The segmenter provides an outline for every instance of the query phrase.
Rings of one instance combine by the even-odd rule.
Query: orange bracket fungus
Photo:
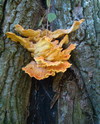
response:
[[[18,42],[25,48],[30,52],[31,52],[31,57],[32,55],[33,59],[29,64],[22,68],[25,72],[29,74],[30,77],[34,77],[39,80],[41,80],[49,77],[50,76],[54,76],[56,73],[61,72],[65,72],[71,65],[68,61],[71,55],[70,56],[71,51],[75,49],[76,45],[75,44],[71,44],[65,49],[62,48],[63,44],[67,43],[69,42],[68,38],[68,34],[76,30],[80,27],[80,24],[85,20],[83,19],[79,20],[81,21],[75,21],[71,28],[69,29],[59,29],[53,32],[46,29],[44,30],[35,30],[29,29],[25,30],[22,26],[18,25],[15,25],[15,29],[19,34],[23,36],[24,37],[18,36],[16,34],[9,32],[6,33],[7,37],[11,39],[13,41]],[[63,38],[61,40],[57,40],[61,37]]]

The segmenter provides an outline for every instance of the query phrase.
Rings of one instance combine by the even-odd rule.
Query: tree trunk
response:
[[[2,29],[2,34],[0,34],[0,124],[25,124],[27,119],[28,114],[29,94],[30,94],[31,82],[32,82],[30,77],[21,70],[21,68],[27,64],[31,59],[30,54],[23,48],[19,45],[11,41],[5,37],[5,33],[9,31],[14,31],[13,29],[15,24],[19,24],[26,28],[35,28],[39,20],[39,14],[41,17],[41,4],[39,0],[28,0],[30,1],[24,0],[7,0],[3,1],[0,1],[0,6],[1,4],[2,9],[0,9],[0,13],[2,16],[1,20],[0,21],[0,29]]]
[[[61,97],[58,102],[58,124],[99,124],[100,122],[100,83],[99,76],[100,78],[99,65],[99,57],[100,49],[99,45],[100,33],[100,28],[99,30],[100,24],[100,16],[99,14],[100,4],[99,0],[74,0],[76,1],[68,0],[69,1],[63,0],[55,0],[52,5],[53,5],[53,10],[56,14],[57,15],[57,19],[53,25],[52,27],[61,28],[67,28],[72,25],[73,20],[78,20],[84,17],[85,21],[82,25],[80,29],[74,33],[72,33],[70,37],[70,41],[77,44],[77,47],[72,54],[71,61],[73,66],[66,72],[61,80],[63,84],[62,88]]]
[[[85,17],[85,21],[78,30],[79,31],[73,32],[70,36],[70,41],[77,44],[77,48],[73,51],[72,56],[70,60],[72,64],[72,67],[66,71],[63,75],[57,75],[52,79],[51,77],[41,82],[39,82],[33,79],[33,84],[31,87],[32,79],[20,69],[27,64],[31,59],[30,54],[23,48],[19,45],[7,39],[4,34],[9,31],[14,32],[13,28],[15,24],[19,24],[26,28],[36,28],[40,20],[43,15],[45,6],[45,1],[41,0],[0,0],[0,44],[0,124],[25,124],[28,116],[28,124],[45,124],[43,123],[49,124],[49,122],[53,124],[96,124],[100,123],[100,98],[99,69],[98,71],[99,63],[99,46],[98,44],[100,36],[99,23],[100,23],[99,14],[100,4],[99,0],[74,0],[76,1],[68,0],[56,0],[52,1],[51,11],[55,12],[58,18],[54,22],[50,24],[51,29],[54,30],[60,28],[69,28],[72,24],[74,20],[78,20]],[[51,99],[47,100],[41,101],[42,93],[40,89],[37,96],[36,87],[38,85],[43,88],[40,84],[46,85],[46,81],[48,85],[51,85],[47,89],[53,98],[54,93],[51,90],[51,86],[52,82],[58,85],[58,79],[60,86],[61,91],[60,93],[60,97],[57,104],[54,106],[53,110],[50,110],[51,114],[56,114],[52,117],[48,117],[45,122],[45,114],[41,113],[37,114],[39,110],[38,107],[42,108],[42,112],[44,112],[43,105],[45,110],[47,104],[42,103],[48,101],[50,106]],[[35,108],[36,108],[33,112],[29,112],[29,104]],[[41,102],[41,106],[37,105],[36,104],[36,97],[38,97],[38,102]],[[29,96],[31,92],[30,101],[31,103],[29,103]],[[56,120],[53,119],[55,115]],[[42,119],[39,120],[40,116]],[[43,116],[39,115],[43,114]]]

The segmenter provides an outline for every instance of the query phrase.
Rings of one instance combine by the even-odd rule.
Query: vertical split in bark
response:
[[[4,20],[5,13],[5,9],[7,1],[8,0],[1,0],[0,3],[0,36],[2,33],[2,24]]]
[[[29,115],[27,122],[27,124],[56,124],[57,122],[57,105],[55,105],[51,110],[50,108],[50,104],[54,95],[54,93],[52,89],[52,84],[53,78],[51,77],[48,78],[40,81],[35,81],[33,78],[33,82],[30,99]]]

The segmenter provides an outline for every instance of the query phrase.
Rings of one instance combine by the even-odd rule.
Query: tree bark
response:
[[[29,93],[30,95],[31,82],[32,82],[30,77],[21,70],[22,67],[28,63],[31,59],[30,54],[23,48],[19,45],[11,41],[5,37],[5,33],[9,31],[14,31],[13,29],[15,24],[19,24],[26,28],[34,28],[36,27],[40,17],[38,15],[42,16],[41,15],[42,11],[41,10],[41,4],[39,0],[28,0],[30,1],[24,0],[5,0],[1,1],[0,2],[1,7],[0,12],[1,16],[0,17],[1,18],[0,23],[0,29],[2,30],[0,34],[0,124],[25,124],[27,119],[28,113]]]
[[[99,14],[100,4],[99,0],[89,0],[91,1],[85,0],[74,0],[76,1],[68,0],[69,1],[63,0],[55,0],[52,5],[53,5],[53,11],[56,13],[57,17],[56,21],[52,24],[54,28],[67,28],[72,25],[73,21],[76,20],[83,18],[85,19],[85,22],[82,24],[80,29],[74,33],[72,33],[70,37],[70,41],[77,44],[77,47],[72,54],[71,60],[72,64],[72,67],[64,75],[61,81],[63,82],[61,96],[58,102],[58,124],[99,124],[100,122],[100,82],[99,78],[100,79],[99,62],[100,46],[99,48],[100,31],[99,26],[100,28],[100,16]],[[70,76],[74,77],[74,81],[71,77]]]
[[[60,28],[69,28],[72,24],[74,20],[78,20],[85,17],[85,21],[78,30],[79,31],[73,32],[70,36],[70,41],[77,44],[77,48],[73,51],[72,56],[70,60],[72,64],[72,67],[66,71],[62,76],[61,74],[61,80],[59,75],[54,77],[54,83],[59,82],[55,79],[56,77],[59,81],[61,89],[60,97],[58,101],[57,106],[58,111],[56,111],[56,121],[52,121],[53,123],[62,124],[100,124],[100,99],[99,68],[98,70],[99,64],[99,45],[100,32],[99,27],[100,21],[99,14],[100,4],[99,0],[74,0],[76,1],[68,0],[54,0],[52,2],[51,11],[55,12],[58,18],[54,22],[50,24],[51,29],[54,30]],[[31,59],[30,54],[23,48],[19,45],[5,38],[5,33],[9,31],[14,32],[13,28],[15,24],[19,24],[26,28],[36,28],[44,12],[43,4],[46,3],[41,0],[32,0],[34,1],[28,0],[0,0],[0,59],[0,124],[25,124],[28,116],[30,114],[28,109],[29,105],[29,100],[30,90],[33,90],[34,96],[34,101],[36,96],[35,89],[31,89],[31,84],[32,82],[30,77],[21,70],[22,67],[28,63]],[[34,123],[37,122],[33,119],[31,123],[40,124],[40,122]],[[35,88],[35,86],[37,81],[33,79],[33,84]],[[32,119],[34,115],[39,116],[34,113]],[[52,80],[51,79],[48,86]]]

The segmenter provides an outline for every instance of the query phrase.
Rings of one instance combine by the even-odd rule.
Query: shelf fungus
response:
[[[18,36],[14,33],[8,32],[6,33],[7,37],[11,39],[13,41],[18,42],[25,48],[30,52],[31,52],[31,57],[32,55],[33,59],[29,64],[22,68],[25,72],[29,74],[30,77],[34,77],[39,80],[41,80],[49,77],[50,76],[54,76],[56,73],[61,72],[65,72],[71,65],[68,61],[71,55],[70,56],[71,51],[75,49],[76,45],[74,44],[70,44],[67,49],[63,49],[63,44],[65,44],[69,42],[68,38],[68,34],[76,30],[80,27],[80,24],[85,20],[83,19],[79,20],[81,21],[75,21],[70,29],[59,29],[53,32],[46,29],[44,30],[35,30],[29,29],[25,30],[22,26],[18,25],[15,25],[15,29],[21,36]],[[22,35],[24,37],[21,37]]]

